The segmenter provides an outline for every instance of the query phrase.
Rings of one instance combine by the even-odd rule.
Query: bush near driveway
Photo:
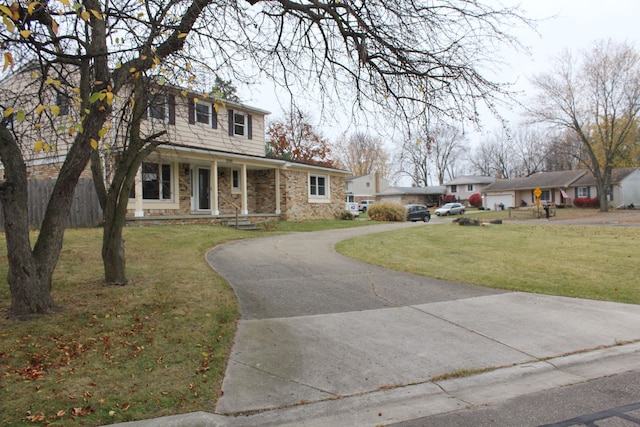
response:
[[[406,208],[402,204],[386,201],[382,201],[371,205],[367,210],[368,215],[372,220],[379,221],[405,221],[407,214]]]

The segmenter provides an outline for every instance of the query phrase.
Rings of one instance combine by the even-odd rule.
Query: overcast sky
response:
[[[526,0],[522,1],[510,0],[483,0],[502,4],[507,6],[520,5],[526,17],[542,20],[537,27],[537,33],[528,28],[515,29],[514,33],[524,45],[530,47],[531,55],[506,50],[503,56],[508,63],[503,67],[498,77],[499,81],[515,83],[515,89],[524,92],[521,98],[523,103],[534,94],[528,79],[536,74],[552,70],[552,58],[557,57],[564,49],[568,49],[576,54],[592,45],[595,40],[609,39],[634,43],[640,48],[640,0]],[[266,85],[261,88],[253,88],[247,97],[241,92],[242,98],[246,103],[272,112],[270,119],[280,119],[283,115],[282,104],[288,107],[288,98],[283,95],[274,95],[270,85]],[[488,113],[484,120],[483,132],[469,135],[472,144],[483,138],[485,134],[498,128],[498,123]],[[336,125],[321,130],[332,141],[345,130]],[[503,114],[514,126],[522,118],[512,109],[504,109]]]

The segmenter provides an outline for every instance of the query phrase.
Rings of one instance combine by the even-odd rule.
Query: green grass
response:
[[[239,315],[235,294],[225,281],[212,271],[203,257],[209,248],[228,241],[293,231],[309,231],[376,224],[371,221],[335,221],[281,222],[268,233],[243,232],[221,227],[201,226],[163,226],[125,229],[128,275],[132,283],[123,287],[104,287],[100,255],[101,229],[68,229],[53,285],[53,296],[63,311],[26,322],[12,322],[6,318],[11,299],[6,281],[7,267],[5,239],[0,240],[0,425],[92,426],[194,411],[212,411],[218,398]],[[337,245],[342,253],[395,269],[462,282],[518,290],[635,303],[640,303],[638,286],[640,227],[593,227],[511,224],[482,227],[462,227],[446,223],[406,229],[348,240]],[[499,215],[495,212],[475,215]]]
[[[507,224],[484,227],[464,227],[447,223],[365,236],[341,242],[336,246],[339,252],[366,262],[401,271],[411,272],[441,279],[504,289],[639,304],[640,300],[640,227],[570,226]]]

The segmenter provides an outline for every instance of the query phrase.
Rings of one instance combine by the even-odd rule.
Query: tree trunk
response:
[[[11,132],[4,126],[0,126],[0,157],[5,168],[5,179],[0,186],[0,197],[3,209],[9,267],[7,280],[11,291],[11,301],[10,316],[15,319],[25,319],[33,315],[49,313],[54,310],[55,305],[50,293],[52,276],[52,269],[44,268],[35,256],[31,248],[29,233],[28,214],[28,199],[26,169],[20,150]]]
[[[124,218],[120,219],[115,216],[109,218],[105,217],[105,221],[103,237],[102,254],[105,276],[105,283],[112,285],[125,285],[129,282],[126,276],[126,265],[124,241],[122,235],[122,231],[124,224]]]

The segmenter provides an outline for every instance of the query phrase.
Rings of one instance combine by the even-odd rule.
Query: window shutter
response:
[[[217,113],[215,109],[215,105],[212,104],[211,109],[211,126],[213,129],[217,129]]]
[[[189,97],[188,102],[188,123],[191,124],[195,124],[195,106],[194,99]]]
[[[613,201],[614,199],[614,186],[615,185],[611,184],[609,190],[610,201]]]
[[[252,115],[248,115],[247,132],[248,139],[252,139]]]
[[[590,198],[591,198],[591,187],[589,187],[591,186],[587,187],[587,197]]]
[[[167,95],[167,100],[169,112],[169,119],[168,123],[171,125],[175,125],[176,124],[175,119],[175,96],[171,94]]]
[[[574,197],[577,198],[579,197],[578,188],[579,187],[575,187],[574,191],[575,195]]]
[[[230,136],[233,136],[234,134],[234,111],[230,109],[228,111],[228,131]]]

